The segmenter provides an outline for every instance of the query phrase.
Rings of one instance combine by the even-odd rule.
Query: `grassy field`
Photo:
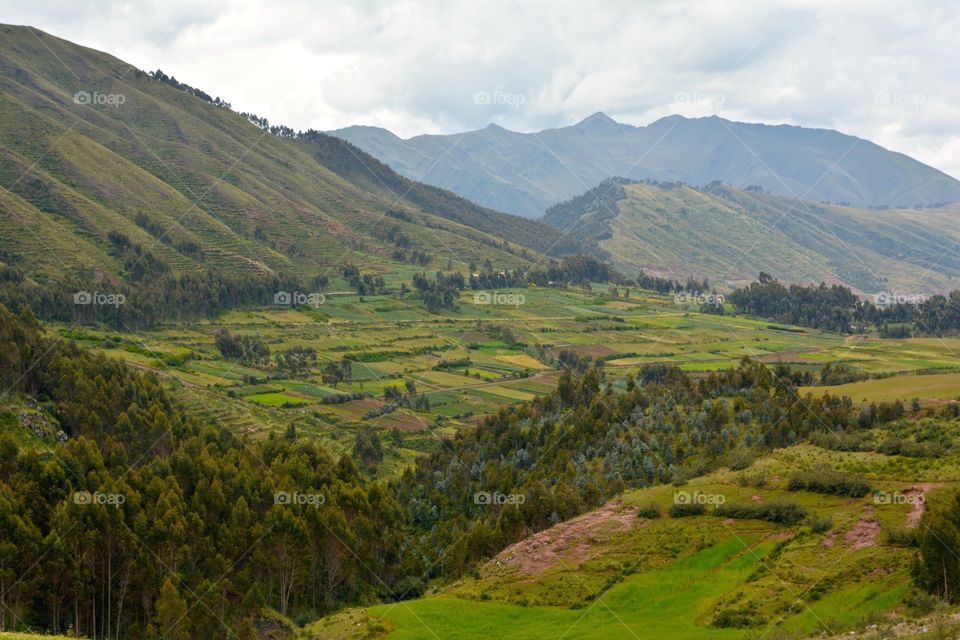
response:
[[[862,381],[829,387],[814,387],[802,389],[820,396],[828,391],[834,395],[846,395],[857,402],[869,402],[885,400],[894,397],[903,397],[918,398],[922,401],[929,402],[945,398],[960,398],[960,373],[947,373],[945,374],[910,375],[892,376],[894,377]]]

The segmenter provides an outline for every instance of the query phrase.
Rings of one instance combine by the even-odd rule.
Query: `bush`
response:
[[[748,468],[754,464],[755,457],[751,450],[744,447],[736,449],[729,454],[729,468],[734,471],[741,471]]]
[[[883,532],[883,543],[895,546],[910,547],[914,547],[918,545],[918,537],[916,529],[894,528],[885,528]]]
[[[807,515],[806,509],[796,503],[777,500],[766,503],[758,503],[728,504],[718,505],[713,512],[715,516],[737,519],[756,519],[781,524],[795,524],[803,520]]]
[[[661,515],[658,505],[654,502],[650,502],[650,503],[639,508],[637,514],[637,518],[658,519],[662,516]]]
[[[415,576],[405,576],[396,582],[392,590],[396,599],[399,600],[411,599],[420,597],[426,591],[426,585],[423,580]]]
[[[703,504],[689,503],[682,503],[680,504],[674,504],[670,507],[669,512],[670,517],[677,518],[703,515],[705,512],[705,507]]]
[[[938,457],[944,454],[947,448],[942,444],[938,442],[916,442],[906,441],[900,438],[893,437],[886,440],[877,447],[875,451],[889,455],[898,455],[915,458],[923,458]]]
[[[867,495],[871,489],[870,484],[863,478],[857,475],[841,473],[828,466],[818,466],[813,472],[800,472],[792,474],[789,479],[788,486],[789,491],[798,491],[803,490],[818,493],[837,495],[844,495],[858,498]]]
[[[764,486],[767,484],[767,480],[766,476],[760,473],[754,473],[750,474],[746,473],[741,473],[737,478],[737,483],[741,486],[759,488]]]
[[[809,439],[810,443],[825,449],[836,451],[870,451],[874,449],[873,438],[872,432],[864,431],[857,431],[849,433],[840,431],[838,432],[830,432],[818,431],[810,434]]]
[[[833,528],[833,522],[831,518],[814,513],[809,516],[808,523],[811,529],[815,533],[824,533]]]

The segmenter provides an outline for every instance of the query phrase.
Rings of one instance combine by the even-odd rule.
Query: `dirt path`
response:
[[[917,483],[907,489],[902,493],[908,498],[911,508],[907,516],[907,528],[914,528],[918,526],[923,513],[925,509],[926,499],[926,493],[932,489],[942,486],[942,483]]]

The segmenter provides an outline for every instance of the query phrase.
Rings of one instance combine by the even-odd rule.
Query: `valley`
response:
[[[960,397],[959,339],[953,338],[878,339],[867,335],[848,339],[823,331],[772,324],[764,320],[699,313],[694,305],[676,304],[673,297],[640,290],[618,290],[615,298],[610,287],[595,286],[594,290],[517,288],[525,303],[515,306],[475,305],[471,291],[462,293],[457,312],[429,313],[416,300],[385,296],[327,295],[322,306],[293,308],[275,305],[228,312],[213,320],[183,325],[172,323],[153,331],[119,332],[52,324],[51,331],[96,353],[120,359],[140,369],[156,372],[195,413],[255,438],[283,434],[292,424],[300,436],[314,438],[338,452],[350,451],[357,432],[376,427],[384,450],[383,472],[391,476],[460,428],[479,424],[502,406],[543,396],[554,389],[562,367],[561,351],[602,362],[610,383],[621,389],[628,376],[637,376],[644,365],[669,364],[695,375],[736,367],[743,357],[771,364],[782,363],[800,371],[818,372],[826,362],[841,363],[876,379],[836,386],[814,386],[801,391],[850,395],[856,402],[919,398],[927,406]],[[220,331],[259,337],[275,354],[296,346],[316,349],[317,365],[293,377],[273,365],[259,366],[225,358],[215,345],[215,334]],[[333,385],[322,378],[325,364],[350,361],[351,378]],[[394,387],[407,396],[410,386],[428,402],[418,407],[386,398],[385,388]]]
[[[217,61],[229,51],[211,33],[243,38],[272,26],[270,41],[308,78],[288,96],[264,90],[252,104],[295,116],[299,129],[248,111],[177,78],[31,26],[0,25],[0,640],[324,640],[710,638],[753,640],[959,638],[960,626],[960,181],[924,162],[839,130],[674,114],[628,125],[600,112],[572,124],[521,133],[498,124],[507,108],[541,123],[572,119],[500,87],[470,91],[471,103],[457,107],[455,77],[483,83],[487,69],[463,63],[502,55],[466,42],[429,54],[457,71],[428,78],[445,91],[442,100],[382,59],[398,78],[372,84],[361,50],[367,39],[409,42],[403,20],[421,18],[417,2],[394,10],[356,9],[227,19],[237,7],[206,7],[172,25],[159,19],[146,40],[176,49],[201,40]],[[399,137],[383,126],[332,126],[353,109],[383,123],[463,132]],[[395,106],[411,96],[445,106],[430,118]],[[263,74],[250,46],[225,76]],[[103,27],[147,19],[127,5],[111,8]],[[269,69],[267,87],[290,82],[287,62]],[[876,129],[878,136],[906,135],[903,117]],[[364,30],[351,44],[333,32],[356,24]],[[208,78],[180,54],[161,59]],[[664,56],[682,58],[682,75],[698,68],[686,50]],[[490,115],[486,128],[469,128],[467,112]]]

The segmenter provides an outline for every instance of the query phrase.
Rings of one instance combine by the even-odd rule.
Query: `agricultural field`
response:
[[[648,363],[667,363],[698,375],[730,367],[746,357],[770,364],[780,362],[802,370],[817,371],[827,362],[842,362],[867,375],[887,377],[836,387],[813,387],[806,391],[844,393],[856,401],[919,397],[927,403],[960,396],[960,373],[948,373],[957,369],[960,340],[929,338],[883,340],[869,336],[845,336],[743,317],[699,313],[695,308],[674,304],[673,298],[639,290],[613,292],[602,284],[589,289],[516,289],[521,305],[475,305],[473,291],[462,292],[458,310],[430,314],[417,299],[332,293],[317,307],[274,306],[231,310],[212,320],[188,324],[168,323],[158,330],[120,334],[103,330],[53,325],[55,331],[90,348],[158,373],[198,414],[255,437],[286,432],[292,425],[298,434],[327,442],[335,452],[348,452],[357,429],[375,427],[386,447],[384,470],[398,471],[419,453],[437,445],[441,436],[510,404],[548,393],[556,386],[561,351],[604,362],[609,380],[616,384]],[[316,350],[316,365],[294,377],[281,371],[273,359],[257,366],[224,359],[215,345],[215,333],[223,330],[260,339],[274,356],[296,346]],[[323,380],[324,366],[349,360],[350,377],[335,383]],[[387,400],[391,389],[423,399],[419,402]]]
[[[809,387],[802,390],[816,395],[828,392],[835,395],[845,395],[857,402],[873,402],[897,398],[917,398],[923,403],[932,403],[943,399],[960,397],[960,373],[928,373],[923,375],[911,374],[855,382],[827,387]]]

